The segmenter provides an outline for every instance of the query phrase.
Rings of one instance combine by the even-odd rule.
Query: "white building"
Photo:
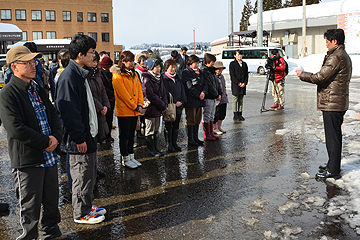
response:
[[[315,4],[306,6],[306,54],[319,54],[326,53],[325,41],[323,37],[324,32],[328,29],[341,27],[345,30],[346,36],[346,40],[345,45],[349,53],[360,53],[360,44],[354,44],[360,42],[360,0],[342,0],[333,2]],[[263,29],[271,33],[270,41],[279,43],[284,47],[288,56],[294,58],[298,58],[302,51],[302,36],[303,14],[303,6],[285,8],[263,12]],[[257,14],[253,14],[249,20],[250,23],[249,30],[256,30],[257,26]]]

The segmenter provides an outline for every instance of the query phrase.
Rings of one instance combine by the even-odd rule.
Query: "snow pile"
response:
[[[344,117],[344,123],[342,127],[343,133],[343,155],[341,163],[341,178],[337,180],[333,179],[328,179],[326,180],[329,185],[333,184],[346,191],[347,194],[335,196],[330,199],[326,210],[328,216],[337,216],[341,218],[360,235],[360,140],[358,136],[360,135],[360,126],[359,128],[360,120],[360,100],[357,93],[358,89],[350,87],[350,96],[352,96],[348,110]],[[309,203],[313,202],[313,205],[319,205],[323,204],[323,199],[310,198],[305,201]],[[352,55],[353,66],[359,65],[360,58],[358,55],[355,59]],[[357,86],[360,82],[360,78],[353,78],[352,81]],[[355,72],[360,70],[354,69]],[[354,61],[358,61],[356,65]]]
[[[314,4],[306,6],[306,15],[307,19],[328,18],[326,17],[336,16],[340,14],[359,12],[360,8],[360,1],[356,0],[343,0],[341,1],[337,1],[325,3]],[[263,21],[264,25],[269,24],[274,24],[279,22],[283,22],[296,21],[302,20],[303,16],[303,6],[298,6],[296,7],[284,8],[273,10],[263,12]],[[253,14],[249,19],[250,26],[257,26],[257,14]],[[323,10],[326,9],[326,11]]]
[[[289,66],[289,75],[296,75],[296,74],[295,70],[301,70],[314,73],[318,72],[321,68],[324,58],[325,55],[321,54],[313,54],[301,59],[294,59],[290,58],[286,60]],[[352,70],[352,76],[355,77],[359,77],[360,75],[360,67],[356,67],[360,65],[360,55],[350,55],[352,62],[353,69]]]

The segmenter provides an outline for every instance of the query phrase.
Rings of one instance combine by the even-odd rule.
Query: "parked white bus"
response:
[[[278,49],[279,51],[280,56],[287,60],[285,53],[281,48],[271,47],[244,47],[246,48],[241,48],[240,49],[243,53],[243,58],[244,62],[246,62],[248,66],[249,72],[264,74],[266,73],[265,66],[267,58],[271,55],[271,51],[274,49]],[[229,70],[229,63],[235,59],[235,51],[240,48],[230,48],[232,49],[223,49],[221,53],[221,55],[217,56],[217,61],[222,61],[224,66],[225,66],[227,71]]]

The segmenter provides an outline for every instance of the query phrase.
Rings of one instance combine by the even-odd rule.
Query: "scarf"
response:
[[[142,73],[147,72],[148,72],[148,69],[146,68],[144,68],[139,65],[137,65],[137,69],[139,69]]]
[[[152,76],[154,76],[157,81],[160,81],[160,76],[162,75],[156,75],[151,71],[149,71]]]
[[[132,70],[124,69],[126,70],[126,74],[127,74],[132,78],[134,78],[134,72]]]
[[[196,74],[199,75],[199,71],[200,73],[199,69],[195,69],[197,70],[193,69]]]
[[[94,137],[98,134],[98,122],[96,110],[93,96],[87,79],[85,79],[85,85],[87,97],[88,106],[89,110],[89,118],[90,132],[93,138]]]
[[[166,76],[175,82],[176,81],[175,76],[176,78],[176,73],[172,75],[170,73],[166,72],[165,71],[165,76]]]

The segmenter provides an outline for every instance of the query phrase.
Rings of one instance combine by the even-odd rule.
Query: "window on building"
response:
[[[96,22],[96,13],[88,13],[88,22]]]
[[[34,40],[43,39],[42,34],[42,32],[40,31],[34,31],[33,33],[32,31],[33,39]]]
[[[71,40],[73,39],[70,37],[64,37],[64,39]]]
[[[102,33],[102,41],[105,42],[109,42],[109,33]]]
[[[101,22],[109,22],[109,18],[108,13],[101,13]]]
[[[85,33],[81,32],[78,32],[79,35],[83,35]]]
[[[23,32],[22,33],[22,41],[27,41],[28,40],[27,37],[27,32],[25,31]]]
[[[1,20],[11,20],[11,10],[9,9],[1,9]]]
[[[26,10],[15,10],[16,16],[16,20],[26,20]]]
[[[63,21],[71,21],[71,11],[63,11]]]
[[[48,32],[46,32],[46,38],[49,39],[56,39],[56,32],[52,31]]]
[[[55,11],[45,11],[46,17],[46,21],[55,21]]]
[[[77,20],[78,22],[82,22],[83,20],[83,12],[77,12]]]
[[[89,34],[89,37],[93,38],[97,43],[97,33],[93,33],[89,32],[88,36]]]
[[[40,21],[42,20],[41,11],[42,10],[32,10],[32,20],[35,21]]]

